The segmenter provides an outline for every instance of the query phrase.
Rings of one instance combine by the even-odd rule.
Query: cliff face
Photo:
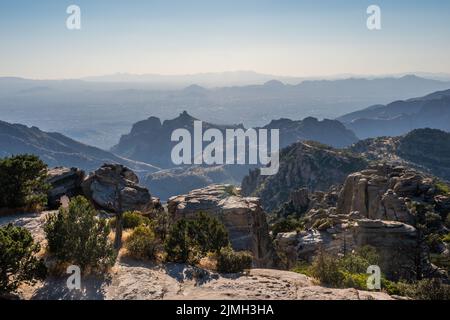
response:
[[[231,243],[235,250],[247,250],[252,252],[254,257],[254,265],[258,267],[274,267],[276,259],[269,234],[266,216],[259,203],[259,199],[250,197],[242,197],[230,191],[233,187],[229,185],[213,185],[205,188],[194,190],[185,195],[176,196],[169,199],[168,204],[168,209],[169,213],[174,220],[193,217],[197,212],[205,212],[215,216],[223,222],[228,231]]]
[[[450,195],[438,189],[436,179],[411,168],[389,164],[374,164],[363,170],[349,175],[340,189],[327,192],[306,193],[305,189],[292,192],[290,201],[278,211],[279,216],[287,216],[300,213],[305,223],[305,231],[282,233],[277,235],[276,243],[277,250],[288,258],[290,265],[299,259],[310,261],[318,252],[320,248],[335,255],[343,254],[366,245],[376,248],[381,257],[380,266],[385,274],[392,277],[413,278],[417,268],[426,273],[433,269],[429,259],[429,252],[445,257],[449,255],[448,246],[441,241],[431,244],[427,239],[449,233],[444,222],[450,211]],[[434,269],[435,274],[440,273]]]
[[[321,145],[313,142],[300,142],[283,149],[280,155],[280,168],[278,174],[271,176],[262,176],[258,169],[252,171],[244,179],[242,183],[242,191],[243,195],[260,197],[263,207],[267,210],[273,210],[289,199],[290,192],[299,188],[305,187],[312,191],[320,190],[327,191],[332,185],[343,183],[348,174],[364,168],[368,164],[363,158],[353,154]]]

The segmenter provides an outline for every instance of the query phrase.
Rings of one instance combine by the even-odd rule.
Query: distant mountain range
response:
[[[104,163],[119,163],[125,165],[139,173],[147,173],[156,171],[160,169],[148,164],[132,160],[126,159],[95,147],[89,146],[78,142],[58,133],[52,133],[44,132],[35,127],[29,127],[19,124],[11,124],[6,122],[0,121],[0,157],[4,157],[12,155],[25,153],[34,154],[40,157],[50,167],[62,166],[71,167],[77,167],[85,170],[89,172],[95,170]]]
[[[344,123],[346,127],[354,131],[358,137],[362,139],[381,136],[396,136],[401,135],[418,128],[432,128],[450,131],[450,90],[440,91],[418,98],[401,101],[396,101],[386,105],[377,105],[339,117],[338,120]]]
[[[302,119],[310,116],[320,119],[332,119],[374,104],[383,104],[450,88],[450,81],[440,81],[413,76],[377,78],[350,78],[335,80],[312,80],[298,79],[294,81],[278,78],[266,78],[261,81],[254,80],[249,74],[252,84],[212,87],[200,85],[203,83],[190,82],[181,88],[157,87],[148,82],[130,82],[70,80],[34,80],[15,78],[0,78],[0,109],[4,121],[38,127],[45,131],[57,131],[76,140],[105,149],[112,147],[124,133],[129,131],[133,124],[145,118],[150,114],[163,119],[172,119],[185,109],[192,115],[210,123],[241,123],[248,127],[262,127],[272,120],[281,118]],[[227,74],[222,77],[238,78],[238,74]],[[213,76],[220,78],[220,73]]]

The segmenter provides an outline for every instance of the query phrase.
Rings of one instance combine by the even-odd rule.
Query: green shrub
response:
[[[414,298],[420,300],[450,300],[450,286],[442,283],[442,280],[438,279],[424,279],[417,282],[414,286]]]
[[[283,218],[272,224],[270,228],[274,237],[279,233],[290,232],[302,229],[304,226],[303,222],[297,219],[293,218]]]
[[[304,265],[300,268],[294,268],[295,271],[309,275],[317,279],[322,283],[334,287],[351,287],[359,289],[367,289],[367,280],[369,275],[366,273],[369,266],[378,264],[379,256],[377,253],[375,248],[368,246],[364,246],[353,252],[342,257],[335,256],[327,253],[321,249],[313,261],[312,265],[308,267]]]
[[[16,291],[20,284],[24,283],[33,284],[36,280],[45,278],[46,273],[46,269],[42,259],[36,258],[36,254],[40,251],[40,245],[35,243],[29,231],[23,228],[14,226],[10,225],[0,228],[0,294],[11,293]]]
[[[165,248],[167,255],[167,260],[169,261],[183,263],[196,263],[200,260],[199,249],[194,237],[193,232],[192,224],[187,219],[182,219],[175,223],[170,230],[165,244]]]
[[[225,193],[229,196],[238,196],[239,194],[238,190],[237,189],[234,185],[226,185],[224,189]]]
[[[126,249],[129,251],[130,255],[136,258],[147,258],[151,259],[154,258],[156,248],[157,244],[156,238],[154,233],[149,226],[141,225],[135,228],[129,237],[126,242]]]
[[[333,222],[331,219],[327,218],[323,218],[321,219],[317,219],[319,220],[315,221],[312,227],[314,229],[316,229],[320,231],[325,230],[332,227],[333,226]]]
[[[321,249],[318,254],[314,259],[311,268],[311,275],[322,283],[330,286],[337,287],[341,287],[344,277],[344,276],[340,269],[339,259],[327,253]]]
[[[305,262],[297,262],[297,263],[294,268],[291,269],[291,271],[298,273],[303,274],[310,277],[313,277],[312,266],[309,264]]]
[[[236,252],[230,247],[226,247],[221,249],[218,255],[217,260],[217,271],[223,273],[237,273],[242,272],[247,269],[250,269],[252,265],[252,254],[248,252]]]
[[[47,194],[48,186],[45,182],[47,175],[47,166],[36,156],[26,154],[0,159],[0,208],[34,210],[39,209],[46,205],[47,201]]]
[[[201,213],[196,214],[195,218],[189,221],[191,225],[191,234],[194,240],[200,249],[202,254],[206,255],[209,251],[218,253],[222,248],[229,245],[229,240],[228,233],[224,225],[215,217],[203,212],[199,212]]]
[[[68,209],[61,208],[58,213],[48,217],[44,228],[48,242],[48,249],[58,260],[75,264],[84,270],[88,267],[93,269],[104,268],[113,265],[117,255],[113,247],[108,238],[110,230],[107,221],[97,217],[97,213],[87,200],[83,197],[79,196],[71,200]]]
[[[446,183],[442,182],[437,182],[435,185],[436,190],[441,194],[443,194],[445,195],[450,193],[450,188]]]
[[[447,243],[450,243],[450,233],[449,233],[443,237],[442,240]]]
[[[214,252],[218,253],[222,248],[229,245],[229,241],[228,234],[223,224],[216,218],[204,213],[199,213],[192,219],[182,219],[173,225],[166,240],[165,246],[167,254],[168,261],[196,263],[209,252]]]
[[[135,211],[134,212],[128,211],[124,213],[123,214],[123,228],[126,229],[133,229],[141,225],[145,225],[149,226],[151,224],[151,220],[149,218],[142,216],[139,212]],[[114,229],[116,226],[116,221],[117,221],[116,217],[113,217],[110,221],[109,223],[111,228]]]
[[[367,282],[369,275],[364,273],[357,273],[343,272],[342,274],[343,276],[341,286],[345,288],[353,288],[361,290],[367,290]]]

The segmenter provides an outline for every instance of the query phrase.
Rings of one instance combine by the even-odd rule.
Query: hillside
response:
[[[450,90],[436,92],[423,97],[402,101],[396,101],[387,105],[377,105],[339,117],[338,120],[344,123],[346,127],[354,131],[358,137],[362,139],[381,136],[396,136],[401,135],[418,128],[432,128],[446,131],[450,131]]]
[[[435,129],[428,129],[416,129],[405,135],[397,137],[382,137],[363,140],[350,147],[351,151],[359,153],[371,160],[383,160],[392,161],[400,163],[405,162],[410,165],[432,174],[444,180],[450,181],[450,133]]]
[[[50,133],[42,131],[36,127],[29,127],[19,124],[11,124],[6,122],[0,121],[0,157],[10,156],[16,154],[28,153],[37,155],[50,167],[62,166],[71,167],[78,167],[84,170],[89,171],[96,169],[104,163],[119,163],[127,166],[139,173],[147,173],[156,171],[158,168],[149,164],[124,158],[107,151],[78,142],[58,133]]]
[[[269,211],[276,208],[288,200],[291,191],[304,187],[312,191],[319,190],[326,191],[333,185],[343,183],[348,174],[361,169],[367,165],[366,160],[358,155],[329,147],[308,141],[309,142],[299,142],[288,147],[282,150],[280,154],[280,168],[278,174],[271,176],[261,176],[259,169],[253,170],[242,182],[242,193],[247,196],[252,196],[261,197],[262,204],[265,209]]]

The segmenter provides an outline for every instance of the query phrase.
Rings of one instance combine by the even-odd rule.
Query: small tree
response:
[[[216,218],[204,213],[197,213],[193,219],[182,219],[173,225],[170,231],[165,244],[168,260],[178,262],[188,262],[195,263],[209,252],[219,253],[222,248],[229,246],[229,241],[228,234],[223,224]]]
[[[38,259],[36,255],[40,250],[40,245],[35,243],[29,231],[24,228],[13,226],[12,224],[0,228],[0,295],[15,292],[21,283],[33,284],[36,280],[45,278],[46,273],[46,269],[42,259]]]
[[[192,221],[192,232],[199,247],[202,253],[205,254],[210,251],[217,253],[221,250],[221,248],[229,246],[229,240],[228,233],[223,224],[215,217],[203,212],[199,212]]]
[[[46,178],[47,166],[37,156],[24,154],[5,158],[0,160],[0,208],[9,208],[13,209],[22,208],[32,210],[44,206],[47,202],[47,194],[48,186],[45,182]]]
[[[45,227],[45,231],[47,238],[49,251],[55,255],[60,261],[69,262],[77,265],[84,270],[88,267],[96,269],[110,266],[115,263],[116,253],[108,238],[110,230],[108,224],[105,219],[98,218],[97,213],[87,200],[83,197],[79,196],[71,200],[68,209],[61,208],[57,214],[48,216]]]

